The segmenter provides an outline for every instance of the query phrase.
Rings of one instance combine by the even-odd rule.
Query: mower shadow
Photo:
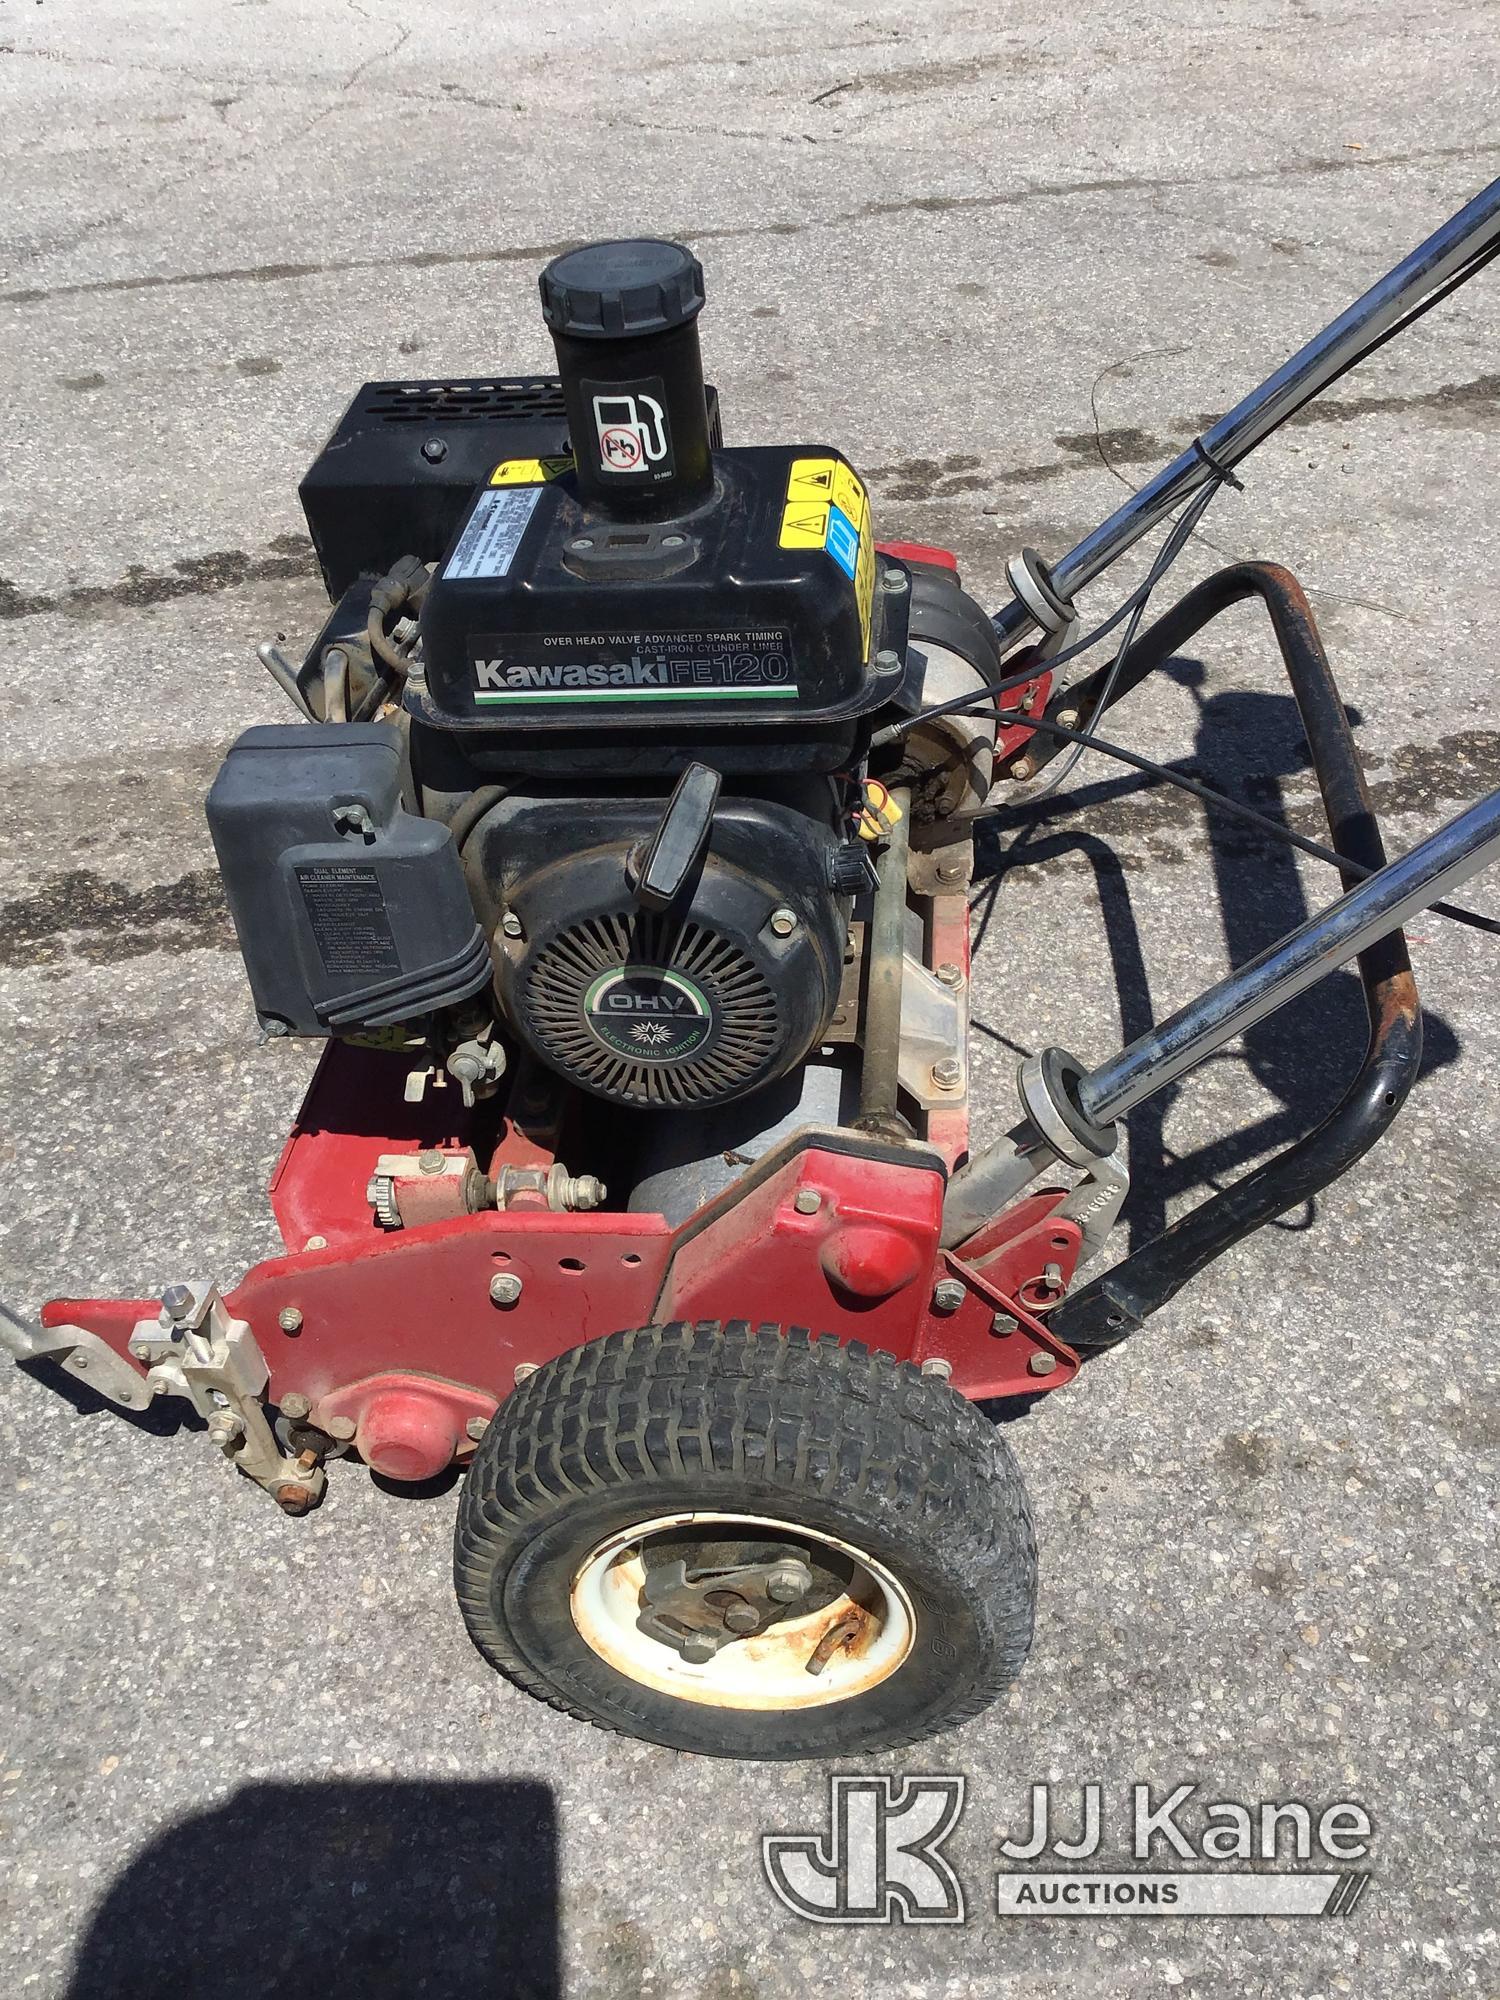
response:
[[[1294,1141],[1330,1110],[1363,1056],[1369,1027],[1357,975],[1340,971],[1246,1033],[1238,1046],[1211,1060],[1238,1062],[1278,1105],[1241,1128],[1179,1156],[1166,1144],[1165,1127],[1180,1088],[1193,1089],[1192,1078],[1140,1105],[1126,1120],[1132,1185],[1124,1213],[1132,1249],[1158,1235],[1183,1197],[1211,1193],[1258,1159]],[[1132,1041],[1154,1022],[1151,985],[1131,900],[1128,868],[1113,845],[1087,826],[1091,810],[1118,822],[1120,804],[1147,794],[1180,802],[1182,827],[1196,836],[1204,809],[1154,778],[1133,774],[1086,783],[1029,808],[1024,802],[998,813],[981,831],[976,860],[986,887],[976,899],[983,914],[975,934],[1003,932],[1006,877],[1013,868],[1080,854],[1093,870],[1118,995],[1122,1042]],[[1171,766],[1245,800],[1268,817],[1290,827],[1286,782],[1311,768],[1299,714],[1291,695],[1235,691],[1203,697],[1205,670],[1195,659],[1176,659],[1162,670],[1195,695],[1200,719],[1193,752]],[[1210,820],[1211,867],[1219,918],[1230,963],[1242,964],[1311,915],[1293,849],[1220,814]],[[1424,1010],[1423,1075],[1455,1061],[1461,1044],[1445,1021]],[[1269,1226],[1297,1232],[1310,1227],[1318,1210],[1315,1197]],[[1315,808],[1311,815],[1299,811],[1295,830],[1327,838]],[[977,1021],[976,1030],[1013,1049],[1007,1038]],[[1326,901],[1340,893],[1337,876],[1329,869]],[[1100,769],[1097,755],[1083,769]]]
[[[534,1779],[483,1782],[324,1781],[248,1784],[215,1809],[178,1821],[134,1857],[105,1894],[79,1947],[66,2000],[197,2000],[283,2000],[286,1995],[357,1994],[364,2000],[407,2000],[407,1996],[469,1992],[521,2000],[550,2000],[561,1992],[557,1813],[551,1786]]]

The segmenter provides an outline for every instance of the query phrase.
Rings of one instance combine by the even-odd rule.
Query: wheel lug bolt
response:
[[[768,1578],[766,1586],[768,1595],[777,1603],[790,1603],[803,1594],[811,1582],[810,1574],[799,1565],[773,1571]]]

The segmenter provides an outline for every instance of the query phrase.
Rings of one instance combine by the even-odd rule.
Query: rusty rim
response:
[[[912,1651],[917,1625],[908,1593],[882,1563],[840,1538],[783,1520],[737,1513],[698,1511],[655,1517],[609,1537],[586,1557],[571,1581],[570,1606],[575,1626],[593,1651],[628,1679],[666,1695],[701,1705],[740,1710],[788,1710],[830,1705],[866,1693],[896,1672]],[[639,1627],[648,1568],[665,1550],[681,1558],[698,1541],[718,1549],[738,1535],[756,1546],[775,1540],[810,1557],[821,1586],[810,1594],[810,1608],[796,1607],[762,1631],[727,1641],[713,1659],[696,1664]]]

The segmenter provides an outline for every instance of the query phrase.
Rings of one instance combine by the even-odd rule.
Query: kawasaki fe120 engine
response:
[[[302,499],[335,610],[299,670],[269,647],[261,657],[315,727],[254,728],[233,747],[209,797],[209,817],[262,1026],[270,1033],[337,1035],[420,1049],[429,1075],[475,1099],[490,1094],[520,1051],[594,1097],[658,1111],[709,1107],[758,1093],[824,1047],[828,1059],[862,1038],[870,967],[862,963],[877,845],[902,818],[901,843],[977,810],[991,781],[995,716],[954,715],[898,735],[889,726],[942,698],[971,695],[998,677],[993,629],[952,573],[915,550],[877,551],[865,485],[839,452],[821,445],[723,448],[715,393],[703,383],[696,321],[705,300],[698,261],[672,242],[594,244],[556,259],[540,279],[558,376],[366,385],[303,483]],[[894,1081],[879,1119],[899,1126]],[[824,1082],[824,1110],[838,1118],[838,1085]]]

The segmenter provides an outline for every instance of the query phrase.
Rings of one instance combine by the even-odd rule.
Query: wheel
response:
[[[522,1687],[574,1716],[680,1750],[756,1759],[823,1757],[890,1748],[964,1721],[989,1705],[1019,1670],[1031,1642],[1036,1554],[1023,1483],[1011,1452],[982,1415],[942,1381],[855,1342],[733,1321],[657,1326],[616,1334],[561,1355],[514,1391],[491,1424],[468,1472],[456,1530],[455,1587],[469,1632],[490,1663]]]

